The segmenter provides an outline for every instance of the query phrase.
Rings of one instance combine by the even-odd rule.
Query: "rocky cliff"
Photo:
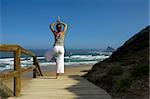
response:
[[[107,59],[94,65],[90,71],[82,77],[84,77],[94,83],[108,92],[114,97],[122,97],[126,99],[134,97],[135,98],[139,97],[137,98],[141,99],[144,97],[146,98],[148,96],[149,80],[149,31],[150,27],[148,26],[135,35],[128,40],[120,47]]]

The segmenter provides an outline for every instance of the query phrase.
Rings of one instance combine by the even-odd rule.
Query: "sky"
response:
[[[49,27],[49,23],[52,23],[57,20],[57,16],[60,16],[61,21],[68,23],[68,29],[65,36],[65,48],[70,49],[104,49],[110,46],[114,48],[117,48],[123,44],[127,40],[142,29],[148,25],[149,25],[148,20],[148,0],[0,0],[0,43],[5,44],[18,44],[25,48],[32,49],[45,49],[53,47],[54,38],[52,33]]]

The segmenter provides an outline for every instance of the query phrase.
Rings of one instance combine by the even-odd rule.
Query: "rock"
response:
[[[92,69],[86,74],[82,76],[86,78],[86,79],[94,83],[100,87],[104,89],[108,92],[114,97],[123,97],[124,99],[133,98],[137,98],[142,99],[142,97],[146,97],[148,96],[149,80],[148,81],[149,75],[149,31],[150,27],[148,25],[147,27],[138,33],[136,34],[128,40],[120,47],[115,51],[113,53],[111,56],[103,61],[96,64],[92,67]]]
[[[105,52],[114,52],[116,50],[113,48],[108,46],[106,50],[103,51]]]

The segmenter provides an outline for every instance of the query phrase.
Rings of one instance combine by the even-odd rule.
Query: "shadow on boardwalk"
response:
[[[83,78],[78,75],[68,75],[69,78],[74,80],[77,81],[75,84],[66,88],[64,89],[66,89],[70,92],[74,93],[76,96],[74,99],[111,99],[111,96],[106,92],[102,89],[98,87],[92,83]]]
[[[83,78],[78,75],[66,75],[62,76],[59,76],[58,79],[53,78],[56,76],[51,77],[47,76],[39,77],[31,80],[22,88],[21,95],[20,97],[11,97],[8,99],[35,99],[33,98],[42,99],[111,99],[111,97],[102,89],[98,87],[92,83]]]

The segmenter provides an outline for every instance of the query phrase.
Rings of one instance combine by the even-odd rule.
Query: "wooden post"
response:
[[[36,56],[35,60],[36,58],[36,63],[39,73],[40,73],[39,76],[43,76],[39,63],[39,62]]]
[[[33,68],[33,78],[36,78],[36,66],[34,70]],[[36,65],[36,58],[37,57],[33,56],[33,65]]]
[[[17,51],[14,52],[14,70],[16,70],[18,74],[16,75],[18,76],[14,77],[14,96],[20,96],[21,88],[21,70],[20,72],[21,68],[20,59],[21,51],[19,47],[17,50]]]

